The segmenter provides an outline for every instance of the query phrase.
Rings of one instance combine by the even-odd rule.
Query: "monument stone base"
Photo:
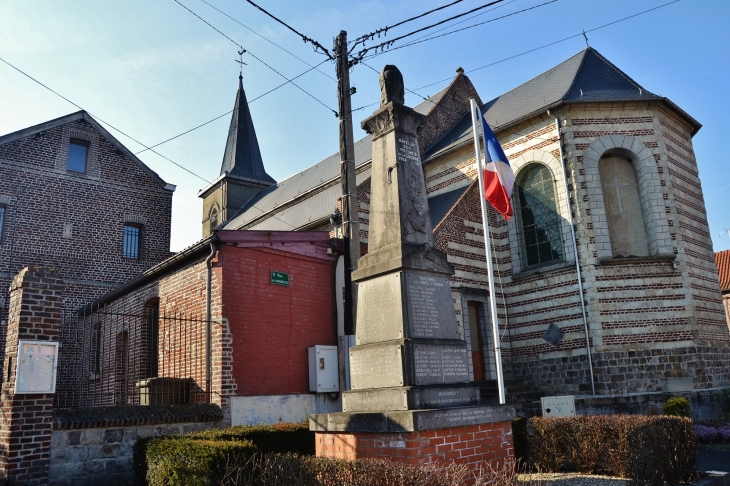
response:
[[[315,435],[317,456],[346,459],[372,458],[396,461],[418,467],[447,466],[451,464],[464,464],[475,474],[486,467],[488,461],[492,467],[500,467],[503,461],[514,457],[514,451],[511,422],[515,416],[514,407],[507,405],[485,406],[478,406],[438,409],[377,412],[347,412],[310,415],[309,424]]]

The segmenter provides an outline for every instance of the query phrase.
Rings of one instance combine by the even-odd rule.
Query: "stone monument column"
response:
[[[361,125],[372,136],[373,146],[370,211],[369,252],[359,261],[359,268],[351,275],[358,288],[356,344],[350,351],[351,390],[343,393],[343,412],[310,416],[310,429],[317,431],[317,455],[344,457],[390,457],[389,453],[375,454],[376,443],[396,443],[413,450],[402,457],[413,457],[416,464],[450,461],[445,454],[428,447],[428,441],[437,436],[448,436],[458,444],[466,428],[472,430],[467,435],[497,428],[502,432],[491,436],[505,439],[488,451],[504,458],[512,454],[511,425],[515,410],[510,406],[479,406],[479,389],[469,383],[467,346],[459,331],[449,280],[454,271],[443,253],[434,248],[433,234],[417,134],[426,117],[404,105],[404,87],[401,74],[395,66],[386,66],[381,75],[381,107]],[[478,462],[487,448],[473,444],[455,456],[465,463]]]

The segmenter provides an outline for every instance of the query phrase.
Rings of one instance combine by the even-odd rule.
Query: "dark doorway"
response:
[[[481,329],[481,323],[480,319],[481,313],[482,303],[478,302],[468,302],[468,316],[470,335],[471,354],[472,358],[474,381],[484,381],[485,379],[483,344]]]

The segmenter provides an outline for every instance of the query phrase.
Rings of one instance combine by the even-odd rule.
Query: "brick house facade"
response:
[[[166,183],[117,140],[86,112],[81,111],[0,137],[0,309],[7,305],[9,284],[17,272],[27,266],[39,265],[52,268],[64,279],[63,302],[66,309],[75,308],[104,294],[169,256],[172,196],[175,186]],[[6,316],[0,311],[0,350],[4,350]]]
[[[591,366],[597,395],[659,392],[671,378],[692,377],[694,390],[730,385],[730,340],[724,314],[692,138],[701,125],[670,100],[647,91],[590,47],[532,80],[482,105],[472,84],[460,69],[449,87],[413,108],[427,117],[419,138],[436,244],[457,270],[451,281],[457,317],[473,358],[482,361],[481,370],[471,362],[474,380],[494,378],[485,258],[468,100],[475,97],[503,147],[518,178],[513,201],[516,215],[508,223],[490,209],[499,318],[508,394],[528,393],[591,395]],[[329,219],[339,196],[339,158],[336,154],[258,194],[255,207],[245,207],[223,225],[224,229],[319,229],[338,234]],[[519,194],[531,170],[542,175],[542,189],[550,191],[550,257],[547,262],[530,263]],[[365,244],[368,236],[371,141],[366,137],[355,143],[361,237]],[[628,182],[601,175],[608,165],[603,160],[630,168],[633,193],[623,192]],[[615,221],[622,221],[621,193],[628,213],[639,217],[624,229]],[[556,328],[562,337],[552,344],[543,339],[547,330]],[[582,277],[579,286],[571,220]],[[620,246],[636,241],[643,250]]]
[[[730,250],[726,250],[715,253],[715,258],[720,284],[722,295],[722,301],[725,311],[726,321],[730,329]]]

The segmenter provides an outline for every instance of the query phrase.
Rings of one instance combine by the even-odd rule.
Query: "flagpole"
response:
[[[492,320],[492,326],[498,390],[500,404],[506,404],[504,381],[502,369],[501,348],[501,340],[499,334],[494,277],[491,250],[490,228],[488,222],[486,202],[484,191],[482,159],[480,151],[479,136],[477,128],[477,122],[481,127],[481,116],[476,115],[478,108],[475,100],[471,97],[470,102],[473,127],[475,153],[477,164],[478,182],[480,194],[480,198],[485,245],[490,303],[490,312]],[[484,129],[482,125],[482,134],[484,134]]]

